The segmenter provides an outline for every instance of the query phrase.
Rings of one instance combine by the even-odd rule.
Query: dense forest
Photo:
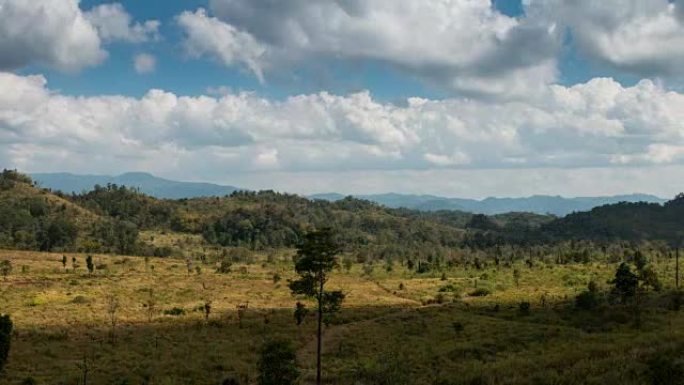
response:
[[[0,177],[0,247],[47,251],[72,251],[155,254],[155,250],[138,237],[141,230],[159,230],[201,235],[207,243],[224,247],[238,247],[255,250],[295,247],[309,230],[329,227],[333,229],[346,249],[364,257],[405,259],[411,256],[421,259],[451,257],[458,249],[482,250],[484,257],[497,258],[503,249],[531,251],[559,247],[570,242],[586,242],[590,254],[596,254],[606,244],[618,241],[637,244],[646,240],[661,241],[674,246],[684,235],[684,196],[679,196],[663,205],[643,203],[623,203],[599,207],[587,212],[574,213],[562,218],[525,213],[513,213],[493,216],[477,215],[455,211],[422,212],[406,209],[392,209],[367,201],[349,197],[335,202],[308,199],[300,196],[269,191],[238,191],[224,197],[165,200],[155,199],[130,188],[114,185],[96,186],[92,191],[69,195],[38,188],[29,177],[12,170],[5,170]]]

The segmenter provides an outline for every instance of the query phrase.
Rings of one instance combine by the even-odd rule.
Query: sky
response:
[[[357,194],[396,192],[471,198],[536,195],[591,196],[642,192],[670,198],[684,189],[684,2],[684,0],[418,0],[130,0],[115,2],[96,0],[0,0],[0,166],[27,172],[64,172],[113,175],[138,170],[175,180],[201,181],[306,194],[326,192]]]

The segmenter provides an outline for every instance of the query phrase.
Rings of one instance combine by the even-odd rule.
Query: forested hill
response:
[[[684,195],[679,195],[674,199],[663,204],[641,202],[637,203],[622,202],[598,207],[586,212],[573,213],[564,217],[540,223],[535,228],[524,225],[514,225],[511,221],[506,227],[496,223],[489,217],[482,215],[474,215],[468,225],[469,230],[466,243],[476,247],[490,247],[503,244],[553,244],[569,241],[591,241],[603,244],[618,241],[625,241],[637,244],[646,241],[663,241],[672,246],[682,246],[684,239]]]
[[[134,189],[111,184],[78,194],[66,194],[38,188],[29,177],[7,169],[0,176],[0,247],[8,248],[152,254],[156,251],[137,236],[140,230],[156,230],[201,235],[207,243],[219,247],[241,247],[254,250],[295,247],[306,232],[316,228],[331,227],[349,251],[387,255],[426,255],[463,247],[490,247],[503,244],[557,243],[572,240],[611,241],[665,240],[671,243],[684,236],[684,196],[663,204],[621,203],[599,207],[587,212],[575,213],[562,218],[525,213],[512,213],[492,216],[476,215],[455,211],[426,212],[414,210],[388,208],[369,201],[349,197],[333,202],[268,191],[256,192],[238,192],[222,197],[171,200],[153,198]]]
[[[684,238],[684,195],[681,194],[674,199],[662,205],[651,203],[621,203],[599,207],[587,212],[574,213],[546,224],[540,228],[542,232],[551,237],[564,239],[568,238],[577,239],[611,240],[611,239],[640,240],[654,239],[665,240],[671,243],[681,243]]]
[[[538,195],[527,197],[508,198],[504,197],[498,198],[492,197],[481,200],[443,197],[430,195],[419,195],[388,193],[387,194],[355,195],[357,199],[374,202],[392,208],[404,208],[428,212],[452,210],[477,214],[494,215],[512,212],[528,212],[546,215],[563,216],[573,212],[588,211],[595,207],[622,202],[638,202],[663,203],[667,200],[651,195],[639,194],[593,197],[569,197]],[[203,183],[175,181],[157,177],[148,173],[133,172],[116,176],[98,175],[79,175],[67,173],[54,173],[32,174],[31,177],[42,187],[70,194],[90,191],[96,186],[114,185],[131,187],[153,197],[163,199],[175,199],[224,196],[241,189],[231,186]],[[308,198],[332,201],[344,199],[344,195],[332,193],[312,195]]]

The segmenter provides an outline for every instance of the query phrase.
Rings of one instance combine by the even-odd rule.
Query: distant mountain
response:
[[[393,208],[402,207],[424,211],[456,210],[480,214],[494,215],[512,212],[528,212],[540,214],[550,214],[558,216],[564,216],[573,212],[587,211],[600,206],[624,202],[634,202],[663,203],[667,200],[652,195],[642,194],[635,194],[600,197],[587,197],[567,198],[559,196],[549,196],[539,195],[523,198],[488,198],[481,200],[454,198],[447,198],[429,195],[409,195],[390,193],[389,194],[367,195],[356,195],[357,198],[369,200]],[[310,198],[335,201],[344,197],[339,194],[317,194]]]
[[[241,189],[236,187],[205,183],[183,182],[169,180],[157,177],[148,173],[132,172],[116,176],[94,175],[78,175],[67,173],[43,173],[31,174],[31,177],[43,187],[68,193],[78,193],[92,190],[96,184],[103,186],[110,184],[114,184],[137,188],[142,192],[153,197],[167,199],[175,199],[214,196],[224,196]]]
[[[431,195],[417,195],[388,193],[372,195],[358,195],[354,197],[371,201],[392,208],[405,208],[423,211],[436,211],[447,210],[468,212],[478,214],[494,215],[512,212],[527,212],[546,215],[564,216],[573,212],[588,211],[596,207],[623,202],[634,202],[663,203],[667,200],[651,195],[638,194],[597,197],[586,197],[570,198],[539,195],[523,198],[488,198],[481,200],[442,197]],[[101,185],[114,184],[138,188],[141,192],[157,198],[178,199],[211,196],[224,196],[241,189],[236,187],[205,183],[181,182],[160,178],[147,173],[133,172],[116,176],[94,175],[78,175],[67,173],[32,174],[31,177],[43,187],[62,191],[66,193],[89,191],[97,184]],[[308,198],[330,201],[337,201],[343,199],[345,195],[334,193],[312,195]]]

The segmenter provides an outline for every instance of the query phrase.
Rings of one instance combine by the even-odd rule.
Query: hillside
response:
[[[369,195],[360,194],[353,196],[358,199],[371,201],[392,208],[406,208],[425,212],[451,210],[479,214],[494,215],[512,212],[527,212],[546,215],[564,216],[573,212],[588,211],[595,207],[622,202],[636,202],[663,203],[667,200],[652,195],[642,194],[634,194],[599,197],[581,197],[569,198],[558,196],[537,195],[523,198],[496,198],[492,197],[481,200],[443,197],[431,195],[418,195],[389,193]],[[69,194],[92,190],[96,185],[105,186],[109,184],[132,187],[147,195],[161,199],[176,199],[225,196],[242,189],[232,186],[227,186],[208,183],[181,182],[160,178],[147,173],[134,172],[116,176],[94,175],[78,175],[67,173],[40,173],[30,175],[40,186]],[[346,198],[341,193],[313,194],[309,198],[334,202]]]
[[[541,230],[545,235],[555,238],[560,238],[606,240],[613,240],[617,239],[639,241],[651,239],[664,240],[674,245],[681,244],[684,239],[684,195],[680,195],[663,205],[651,203],[622,203],[597,207],[588,212],[574,213],[544,225]]]
[[[4,170],[0,176],[0,247],[33,250],[49,251],[70,250],[118,252],[132,252],[137,247],[137,230],[134,225],[122,220],[100,215],[67,198],[36,187],[30,178],[14,171]]]

